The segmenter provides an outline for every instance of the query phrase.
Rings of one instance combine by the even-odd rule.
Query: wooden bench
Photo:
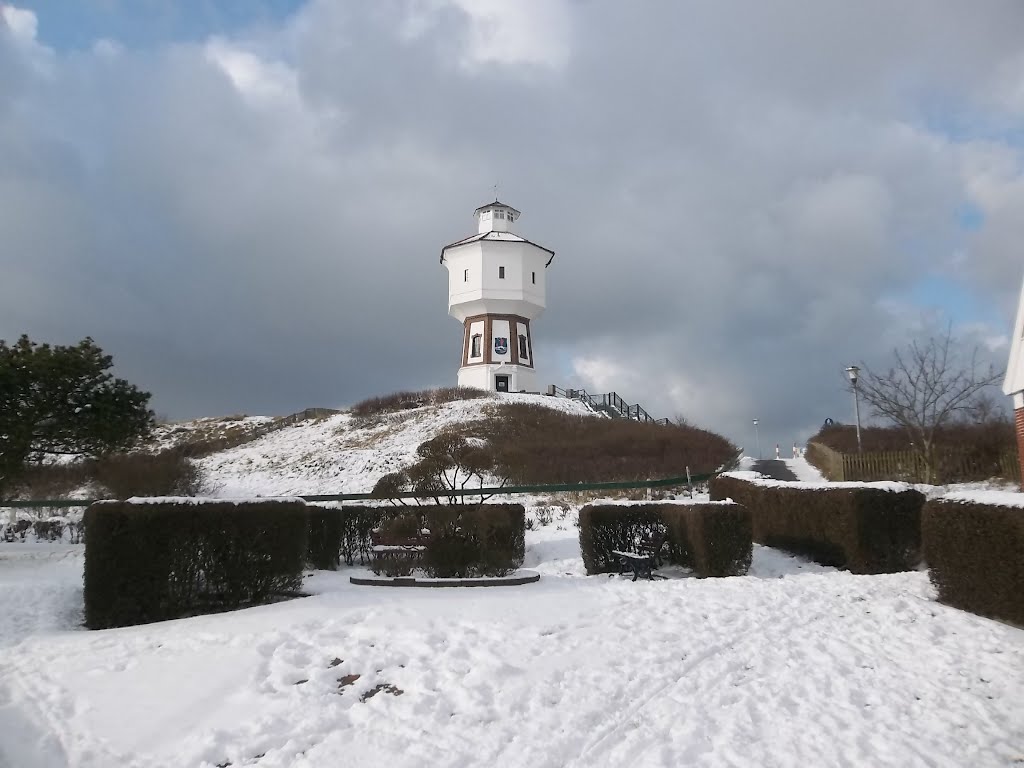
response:
[[[632,582],[642,576],[652,581],[655,577],[653,570],[661,566],[661,552],[667,539],[667,529],[650,537],[641,540],[637,547],[637,552],[620,551],[616,550],[611,553],[620,559],[620,574],[633,573]]]
[[[429,535],[422,531],[410,536],[394,536],[374,529],[370,534],[372,555],[371,564],[372,570],[379,576],[382,572],[386,575],[408,575],[419,566]]]

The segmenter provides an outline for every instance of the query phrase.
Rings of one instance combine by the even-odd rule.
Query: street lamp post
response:
[[[856,432],[858,449],[858,453],[862,453],[861,430],[859,411],[859,399],[857,386],[859,375],[859,368],[856,366],[850,366],[846,368],[846,372],[851,382],[854,394],[856,426]]]
[[[753,425],[755,429],[755,434],[757,449],[758,459],[761,459],[761,452],[759,440],[758,426],[759,420],[756,418],[751,421],[753,421]]]

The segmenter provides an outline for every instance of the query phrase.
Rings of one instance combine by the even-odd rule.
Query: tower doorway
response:
[[[498,392],[509,392],[509,375],[495,375],[495,390]]]

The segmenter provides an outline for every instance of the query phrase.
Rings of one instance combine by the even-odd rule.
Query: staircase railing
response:
[[[558,396],[578,400],[588,405],[591,409],[606,412],[610,410],[616,412],[619,416],[646,423],[651,423],[661,425],[667,425],[672,422],[667,418],[655,419],[640,404],[629,404],[615,392],[598,395],[592,394],[583,389],[563,389],[555,385],[549,385],[547,395]]]

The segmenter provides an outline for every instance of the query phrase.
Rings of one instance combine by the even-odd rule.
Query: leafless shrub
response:
[[[204,482],[201,470],[186,454],[185,450],[177,449],[153,454],[137,453],[114,455],[97,462],[95,468],[95,480],[115,498],[124,499],[136,496],[195,496],[201,494]]]
[[[906,432],[911,448],[919,457],[925,469],[925,482],[933,482],[937,468],[937,445],[943,429],[971,412],[987,412],[991,410],[978,400],[986,388],[996,383],[1003,375],[992,367],[980,368],[976,347],[965,360],[953,338],[949,327],[944,335],[931,337],[921,344],[915,341],[903,349],[893,350],[894,364],[886,371],[876,371],[864,366],[864,374],[859,385],[860,396],[872,407],[875,415],[888,421]]]
[[[402,391],[383,396],[370,398],[354,405],[350,410],[354,416],[367,416],[416,408],[431,405],[438,405],[450,402],[491,397],[490,393],[477,389],[466,387],[450,387],[421,391]]]

